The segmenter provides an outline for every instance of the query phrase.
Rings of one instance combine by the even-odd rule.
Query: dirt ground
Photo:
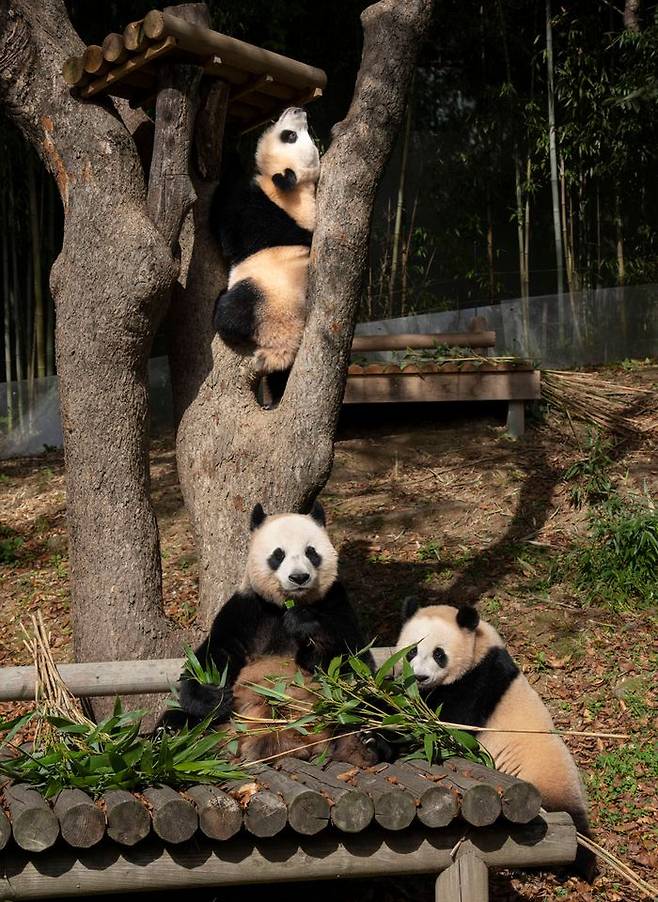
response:
[[[658,883],[658,692],[658,612],[588,606],[569,583],[552,585],[548,577],[552,561],[585,533],[587,512],[572,509],[563,471],[581,452],[570,426],[553,419],[532,422],[526,435],[516,443],[504,435],[502,408],[483,405],[445,407],[351,410],[341,423],[332,476],[322,496],[342,564],[342,574],[365,624],[381,645],[396,639],[400,602],[411,594],[428,601],[476,600],[482,614],[500,630],[528,678],[548,704],[558,728],[631,734],[630,740],[569,739],[569,745],[585,777],[590,797],[594,837],[647,879]],[[0,666],[28,662],[18,625],[39,609],[52,630],[57,660],[71,660],[71,634],[65,513],[66,501],[62,454],[50,452],[41,457],[3,462],[0,471],[0,534],[14,541],[0,562]],[[152,456],[153,491],[161,531],[166,610],[177,622],[190,623],[195,613],[196,584],[194,547],[177,483],[172,440],[164,439],[155,444]],[[495,874],[491,900],[502,902],[563,899],[638,902],[643,897],[605,869],[594,888],[546,874]],[[618,486],[658,495],[656,440],[630,441],[617,449],[611,474]],[[433,898],[429,881],[401,880],[355,885],[354,899],[400,900]],[[658,366],[606,371],[606,377],[658,387]]]

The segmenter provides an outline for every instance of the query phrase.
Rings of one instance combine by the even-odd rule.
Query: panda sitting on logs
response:
[[[369,651],[362,652],[366,645],[343,585],[337,580],[337,553],[326,531],[324,509],[316,501],[309,515],[287,514],[267,516],[259,503],[251,514],[251,538],[242,586],[223,606],[215,618],[210,633],[195,653],[204,667],[212,661],[221,674],[226,669],[225,687],[200,683],[183,673],[178,693],[181,712],[171,711],[165,717],[165,725],[176,727],[183,723],[196,724],[212,714],[214,724],[223,725],[233,713],[268,720],[272,715],[267,701],[250,686],[268,684],[270,677],[285,679],[289,694],[298,701],[312,700],[307,687],[312,686],[312,673],[316,667],[326,668],[334,657],[359,652],[368,666],[375,666]],[[378,739],[316,733],[302,734],[293,729],[256,735],[238,734],[240,756],[248,762],[286,751],[306,760],[323,751],[319,741],[326,739],[331,757],[360,767],[378,763]],[[291,682],[299,670],[305,675],[303,687]],[[290,712],[290,720],[298,718],[299,712]]]
[[[249,183],[220,184],[213,201],[212,226],[220,241],[223,254],[231,262],[227,289],[217,299],[214,315],[214,327],[226,344],[254,353],[256,375],[278,374],[267,381],[280,398],[300,344],[307,314],[307,285],[310,250],[316,215],[315,192],[320,170],[319,153],[308,131],[307,114],[303,109],[294,107],[285,110],[276,122],[265,130],[258,142],[255,157],[256,174]]]
[[[578,831],[587,836],[589,832],[586,797],[576,764],[562,739],[551,731],[555,729],[550,713],[509,654],[501,637],[491,625],[481,620],[476,609],[468,605],[457,607],[445,605],[420,606],[416,599],[407,599],[403,606],[403,626],[397,642],[397,650],[412,646],[407,656],[424,699],[433,710],[440,706],[441,720],[470,726],[492,728],[493,732],[477,733],[479,742],[491,754],[497,769],[531,783],[539,790],[544,808],[549,811],[565,811],[571,815]],[[575,867],[575,872],[591,883],[597,872],[595,856],[579,844]]]

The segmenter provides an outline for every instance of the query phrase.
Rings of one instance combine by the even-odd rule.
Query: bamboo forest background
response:
[[[433,27],[417,71],[405,121],[380,192],[373,223],[371,255],[360,316],[364,320],[499,302],[505,299],[608,286],[658,282],[658,116],[658,21],[656,4],[630,0],[589,0],[551,7],[551,0],[437,0]],[[0,366],[0,382],[19,381],[28,395],[35,379],[55,373],[54,340],[55,316],[47,277],[61,244],[63,216],[53,182],[16,130],[0,118],[0,162],[3,190],[0,199],[0,303],[4,352]],[[228,6],[211,0],[213,25],[223,31],[326,68],[330,79],[325,98],[309,110],[320,143],[328,144],[330,126],[346,113],[360,56],[360,15],[366,0],[339,0],[331,4],[309,4],[299,0],[241,0]],[[118,0],[101,4],[70,0],[68,7],[83,40],[92,44],[158,4],[144,0]],[[7,403],[8,417],[18,416],[23,406]],[[246,158],[252,150],[253,138],[239,144]],[[158,337],[155,351],[164,352],[164,336]]]

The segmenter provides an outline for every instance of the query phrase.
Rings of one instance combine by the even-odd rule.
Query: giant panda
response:
[[[226,671],[225,687],[200,683],[183,673],[177,690],[181,712],[168,714],[164,722],[169,725],[196,724],[211,715],[216,726],[225,724],[233,713],[269,719],[272,715],[269,704],[250,685],[266,685],[270,678],[285,678],[290,684],[299,669],[306,677],[306,686],[289,685],[289,693],[300,701],[309,700],[314,668],[327,667],[334,656],[359,652],[371,668],[373,662],[347,594],[337,578],[337,553],[327,533],[324,510],[317,501],[308,515],[290,513],[267,516],[259,503],[251,511],[251,537],[242,586],[217,613],[210,632],[195,654],[204,666],[212,659],[219,672]],[[249,736],[238,733],[240,757],[251,761],[302,747],[296,756],[309,758],[323,750],[317,740],[326,739],[332,758],[366,766],[376,763],[376,742],[369,737],[362,742],[360,738],[317,733],[301,734],[294,730]],[[291,720],[300,715],[291,712]]]
[[[443,721],[496,729],[552,731],[554,726],[548,710],[509,654],[500,636],[491,625],[481,620],[476,609],[470,606],[455,607],[444,605],[421,607],[415,599],[408,599],[403,606],[403,624],[397,643],[397,649],[413,646],[407,655],[424,699],[434,709],[440,705],[440,716]],[[576,765],[562,738],[553,733],[528,733],[482,732],[477,738],[494,760],[497,769],[534,784],[539,791],[546,811],[568,811],[581,834],[589,835],[586,795]],[[575,871],[591,882],[596,872],[594,857],[579,845]]]
[[[217,299],[214,314],[214,327],[227,344],[254,352],[256,374],[263,375],[288,371],[292,365],[300,344],[307,314],[307,283],[311,241],[316,219],[315,192],[320,170],[319,152],[308,131],[307,114],[302,108],[292,107],[284,111],[276,122],[265,130],[258,141],[255,157],[256,174],[250,182],[228,186],[220,183],[213,202],[212,223],[230,267],[227,289]]]

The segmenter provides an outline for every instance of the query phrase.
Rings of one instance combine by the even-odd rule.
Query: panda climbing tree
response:
[[[60,77],[65,60],[84,49],[62,0],[12,0],[0,5],[0,106],[25,135],[57,182],[65,219],[63,247],[49,277],[57,311],[56,351],[65,452],[75,654],[78,660],[146,658],[178,653],[182,639],[163,614],[158,529],[150,497],[147,368],[154,333],[166,316],[177,431],[176,453],[182,491],[199,546],[199,634],[239,579],[246,551],[245,513],[260,499],[271,510],[303,510],[321,488],[331,468],[334,434],[367,253],[370,218],[376,189],[401,122],[414,63],[431,15],[432,0],[378,0],[362,12],[364,43],[353,99],[323,158],[308,282],[308,315],[283,402],[269,412],[258,405],[253,391],[251,362],[216,335],[212,313],[218,295],[227,282],[226,264],[209,224],[211,199],[218,181],[225,89],[217,79],[210,85],[199,67],[182,63],[160,64],[155,127],[145,114],[122,101],[82,102]],[[168,12],[208,26],[206,4],[185,4]],[[152,156],[148,152],[148,131],[154,134]]]

